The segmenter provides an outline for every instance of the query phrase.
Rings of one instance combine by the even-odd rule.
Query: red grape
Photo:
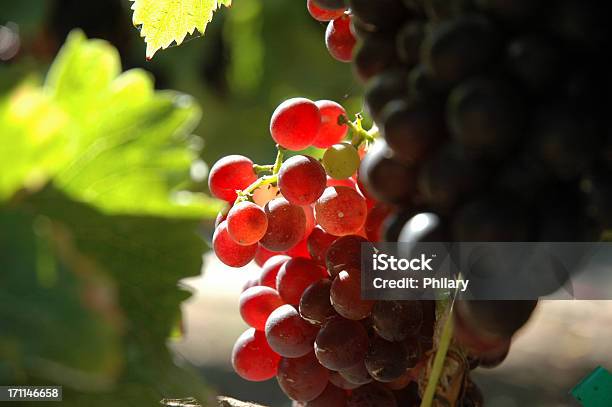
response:
[[[313,352],[298,358],[281,358],[280,362],[278,366],[277,380],[283,392],[293,400],[305,402],[313,400],[323,393],[328,383],[329,371],[319,364]]]
[[[301,257],[310,258],[310,255],[308,251],[307,244],[307,238],[303,239],[296,245],[287,251],[286,254],[291,257]]]
[[[318,331],[318,327],[308,322],[301,317],[296,309],[290,305],[282,305],[274,310],[269,316],[265,324],[265,332],[268,343],[273,350],[284,357],[291,357],[293,358],[303,356],[311,351],[316,335]]]
[[[275,198],[279,197],[279,189],[277,186],[270,184],[256,188],[253,192],[252,197],[253,202],[258,205],[262,207],[270,201]]]
[[[235,242],[228,233],[227,224],[227,220],[221,223],[214,232],[212,241],[213,245],[213,249],[220,261],[229,266],[234,267],[241,267],[246,265],[254,258],[258,245],[255,244],[247,246],[243,246]]]
[[[269,346],[263,332],[250,328],[243,333],[237,340],[234,345],[232,352],[232,364],[235,372],[243,378],[250,381],[264,381],[276,376],[280,357]]]
[[[346,112],[344,108],[336,102],[328,100],[320,100],[315,103],[319,109],[321,116],[321,126],[317,135],[313,143],[314,146],[320,148],[327,148],[342,141],[348,132],[348,125],[344,124],[339,124],[339,120],[341,116],[346,117]]]
[[[357,191],[361,193],[361,195],[365,198],[368,209],[371,209],[377,202],[377,201],[368,191],[361,179],[360,174],[361,171],[358,171],[355,177],[355,182],[357,186]],[[362,159],[363,161],[363,156]]]
[[[348,187],[340,186],[326,188],[322,195],[317,201],[315,205],[315,217],[317,221],[326,232],[338,236],[342,236],[351,234],[360,230],[364,225],[367,213],[367,207],[364,197],[354,190]]]
[[[335,179],[328,176],[327,181],[327,185],[328,187],[337,186],[343,186],[348,187],[352,189],[357,190],[357,185],[355,181],[351,178],[339,179]]]
[[[249,158],[239,155],[231,155],[222,158],[214,164],[210,171],[208,182],[209,188],[212,194],[218,198],[233,203],[237,197],[236,191],[245,189],[258,179],[253,169],[253,163]]]
[[[278,273],[276,283],[277,290],[284,301],[289,304],[298,305],[302,295],[308,286],[317,281],[328,276],[326,270],[310,259],[298,257],[290,260],[283,264]]]
[[[329,272],[332,277],[337,276],[339,272],[348,268],[360,268],[361,260],[361,254],[362,244],[369,242],[361,236],[351,235],[340,237],[334,242],[333,242],[327,251],[326,260],[326,265]]]
[[[346,407],[347,403],[347,399],[346,392],[343,390],[330,383],[329,383],[323,393],[313,400],[306,403],[304,407]]]
[[[299,309],[300,314],[303,318],[312,323],[317,325],[321,325],[329,318],[337,314],[336,313],[330,301],[331,280],[327,279],[322,279],[310,285],[304,292],[300,300]]]
[[[308,236],[312,231],[316,225],[316,220],[314,214],[314,209],[312,205],[303,205],[305,206],[301,206],[304,212],[306,219],[306,223],[304,236],[307,238]]]
[[[306,224],[306,215],[301,207],[290,203],[285,198],[277,198],[267,203],[264,209],[268,218],[268,227],[265,234],[260,242],[263,246],[269,250],[279,252],[285,251],[296,245],[304,236]]]
[[[259,244],[257,248],[257,249],[254,260],[256,264],[260,267],[262,267],[266,261],[270,258],[279,254],[278,252],[274,252],[267,249],[260,244]]]
[[[259,283],[259,285],[266,286],[271,288],[276,289],[276,281],[277,275],[282,265],[288,261],[291,257],[284,255],[274,255],[265,262],[262,267]]]
[[[312,157],[303,155],[297,155],[288,159],[282,165],[278,177],[278,183],[282,195],[291,203],[297,205],[308,205],[315,202],[322,194],[326,186],[326,175],[325,170],[321,164],[317,160]]]
[[[227,224],[228,232],[234,241],[241,245],[251,245],[256,243],[262,238],[266,231],[268,223],[266,214],[261,207],[251,202],[244,201],[238,203],[232,207],[227,216]]]
[[[271,135],[275,142],[281,146],[289,150],[298,151],[310,146],[316,137],[321,125],[321,116],[318,108],[314,102],[305,98],[293,98],[285,101],[278,106],[271,117],[270,128]]]
[[[366,219],[365,228],[366,235],[369,241],[373,242],[377,242],[381,241],[383,232],[383,224],[388,217],[392,212],[392,207],[384,203],[376,203],[369,211]]]
[[[338,239],[338,237],[327,233],[320,226],[316,226],[310,234],[307,240],[307,245],[309,253],[312,259],[319,264],[324,266],[327,252],[332,243]]]
[[[252,327],[258,330],[263,331],[267,320],[270,314],[284,303],[276,291],[270,287],[258,286],[250,287],[240,295],[239,304],[240,313],[244,321]]]
[[[339,17],[343,15],[346,9],[341,9],[329,10],[318,7],[316,3],[312,0],[307,0],[307,8],[311,16],[315,19],[319,21],[326,22],[334,19]]]
[[[337,313],[345,318],[353,320],[360,320],[369,316],[375,301],[361,299],[361,283],[360,270],[356,268],[350,268],[340,272],[333,282],[331,287],[330,296],[332,304]]]
[[[325,40],[327,48],[332,57],[341,62],[350,62],[353,56],[353,52],[356,42],[355,37],[351,31],[350,26],[351,19],[348,15],[344,15],[329,22],[325,35]]]
[[[329,369],[337,371],[350,368],[358,364],[363,362],[368,348],[368,336],[366,331],[362,324],[356,321],[348,320],[338,316],[327,320],[317,335],[315,342],[315,353],[320,363]]]
[[[252,287],[258,286],[259,284],[259,277],[255,278],[251,278],[246,281],[243,286],[241,292],[243,292]]]

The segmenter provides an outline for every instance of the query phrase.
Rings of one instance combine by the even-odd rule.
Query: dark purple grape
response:
[[[499,193],[515,197],[525,204],[530,204],[534,196],[540,192],[546,185],[554,180],[551,173],[542,162],[530,154],[525,154],[519,157],[515,157],[506,167],[502,168],[496,177],[495,188]]]
[[[535,196],[536,206],[536,218],[538,234],[538,241],[547,242],[563,242],[598,241],[602,230],[605,225],[600,222],[606,219],[596,217],[594,213],[588,213],[587,196],[581,191],[578,182],[552,182],[542,187]],[[581,181],[583,188],[587,186],[587,181]],[[607,185],[610,185],[608,177]]]
[[[351,383],[358,385],[363,385],[371,382],[372,378],[367,370],[363,361],[352,367],[339,371],[339,374],[346,380]]]
[[[600,144],[600,138],[596,131],[592,118],[588,117],[582,117],[569,106],[552,106],[539,111],[535,120],[533,139],[537,153],[543,162],[561,179],[573,179],[586,170],[593,159]]]
[[[361,264],[361,255],[362,245],[369,242],[365,238],[355,235],[349,235],[338,238],[328,249],[326,257],[326,266],[333,279],[343,270],[346,270],[350,268],[355,268],[359,269]]]
[[[408,15],[408,11],[402,3],[402,0],[378,0],[374,2],[370,0],[347,0],[352,13],[365,23],[375,26],[380,30],[387,30],[392,31],[401,24]]]
[[[467,77],[484,71],[488,65],[494,58],[498,48],[498,36],[492,24],[485,17],[474,15],[465,15],[455,19],[441,22],[428,35],[423,44],[423,58],[428,69],[436,80],[445,85],[452,85]]]
[[[390,390],[381,384],[377,383],[371,383],[354,390],[349,397],[347,405],[349,407],[397,407],[397,403],[394,395],[391,390]]]
[[[341,389],[348,390],[352,390],[360,386],[362,384],[356,384],[349,381],[342,376],[339,372],[331,371],[330,372],[329,381],[335,386]]]
[[[471,0],[424,0],[425,5],[424,5],[426,14],[431,20],[438,21],[447,20],[458,16],[468,9]]]
[[[424,25],[420,22],[414,22],[410,21],[401,28],[397,35],[397,55],[403,64],[408,67],[412,67],[418,64],[420,55],[420,47],[425,35],[425,30]]]
[[[405,351],[406,359],[406,363],[409,368],[415,367],[422,358],[424,353],[421,339],[417,337],[410,337],[402,342]]]
[[[405,97],[408,86],[408,76],[406,72],[402,70],[391,70],[380,74],[369,80],[366,86],[365,93],[365,100],[367,109],[371,116],[376,120],[380,119],[382,111],[386,104],[395,99],[400,99]]]
[[[321,279],[308,287],[302,295],[299,306],[300,315],[306,320],[313,324],[320,325],[324,323],[329,318],[337,314],[336,313],[330,301],[331,280],[327,279]]]
[[[400,234],[406,222],[412,218],[416,213],[418,213],[416,209],[405,209],[396,212],[390,215],[384,222],[382,227],[383,229],[384,241],[391,242],[397,242]]]
[[[379,35],[366,35],[358,45],[354,52],[354,69],[358,77],[364,82],[377,75],[395,66],[399,63],[395,47],[391,38]]]
[[[398,406],[407,407],[419,407],[421,403],[418,390],[418,385],[415,381],[411,381],[408,385],[398,390],[394,391]]]
[[[304,402],[310,401],[316,398],[323,393],[328,384],[329,371],[319,364],[313,352],[298,358],[281,358],[278,368],[277,380],[281,389],[287,396],[293,400]]]
[[[421,327],[423,320],[423,309],[420,301],[377,301],[372,310],[372,319],[374,328],[378,335],[389,341],[404,341],[407,337],[417,335]]]
[[[530,89],[537,92],[550,91],[552,87],[557,85],[564,70],[563,62],[557,44],[550,40],[544,37],[532,36],[525,36],[514,39],[509,45],[507,52],[507,62],[510,72]]]
[[[304,404],[304,407],[346,407],[347,403],[347,396],[346,392],[342,389],[336,386],[331,383],[329,383],[323,392],[318,397],[313,400],[309,401]]]
[[[530,317],[537,304],[537,300],[509,300],[469,301],[457,301],[455,305],[455,310],[459,314],[461,319],[466,325],[476,327],[476,331],[481,331],[487,334],[504,338],[510,338],[519,329],[525,324]],[[503,314],[503,318],[499,317]]]
[[[426,160],[433,149],[436,148],[445,135],[442,118],[440,112],[430,106],[414,102],[410,103],[403,100],[396,100],[387,104],[382,113],[382,133],[389,147],[400,160],[417,165]]]
[[[448,212],[453,209],[466,198],[476,193],[484,187],[487,174],[477,163],[466,156],[465,151],[452,143],[436,153],[422,168],[418,178],[419,190],[425,202],[433,208],[442,212]]]
[[[447,91],[446,91],[444,87],[439,85],[432,76],[425,65],[419,64],[410,70],[408,77],[408,94],[412,100],[431,102],[437,105],[442,105],[445,101]]]
[[[447,110],[449,127],[454,138],[470,153],[479,156],[495,158],[502,157],[508,152],[520,141],[523,134],[526,120],[526,115],[523,108],[524,104],[512,90],[499,82],[480,78],[467,81],[456,87],[449,96]]]
[[[605,15],[608,13],[602,13],[596,2],[573,0],[560,0],[553,3],[552,7],[546,7],[546,14],[549,19],[549,26],[552,31],[570,44],[582,47],[587,47],[597,50],[597,46],[605,46],[609,40],[609,25]]]
[[[409,365],[406,349],[401,342],[391,342],[379,337],[375,335],[370,342],[369,348],[365,358],[365,365],[370,375],[376,380],[380,382],[390,382],[396,380],[402,376],[410,366]]]
[[[395,159],[393,153],[383,141],[378,141],[363,159],[360,167],[359,176],[369,193],[379,200],[386,203],[406,205],[413,201],[416,187],[416,170],[409,166]]]
[[[483,10],[507,22],[518,24],[524,23],[535,16],[546,2],[527,0],[514,0],[510,1],[504,0],[475,0],[475,3]]]
[[[328,320],[323,326],[319,332],[315,341],[315,351],[317,358],[321,364],[329,369],[337,371],[349,368],[363,361],[368,347],[368,336],[364,327],[358,322],[345,319],[341,317],[335,317]]]
[[[453,223],[453,232],[454,240],[461,242],[490,242],[513,241],[530,241],[530,221],[525,208],[514,206],[511,199],[498,197],[493,197],[486,199],[474,201],[464,206],[455,217]]]
[[[301,317],[293,306],[287,304],[279,307],[271,313],[266,322],[265,327],[266,338],[271,348],[277,353],[285,357],[300,357],[312,351],[313,342],[318,332],[318,327],[308,322]]]

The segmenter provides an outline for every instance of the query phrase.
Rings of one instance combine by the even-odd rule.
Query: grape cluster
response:
[[[612,226],[612,142],[605,98],[612,84],[602,59],[612,43],[612,36],[599,3],[592,0],[447,0],[314,0],[330,11],[345,12],[357,41],[352,57],[354,71],[365,85],[365,107],[380,128],[383,139],[369,151],[360,168],[359,179],[373,198],[400,208],[388,222],[384,237],[390,241],[526,241],[560,242],[599,241],[602,231]],[[529,318],[537,303],[531,301],[459,301],[455,308],[455,338],[470,359],[460,363],[488,367],[499,364],[508,352],[512,336]],[[429,228],[417,231],[410,227],[410,219],[420,213],[427,213]],[[566,281],[560,279],[555,286],[547,286],[540,294],[550,294]],[[335,56],[334,48],[326,41],[329,51]],[[465,386],[465,395],[471,392],[471,386]]]
[[[261,381],[276,377],[282,390],[299,406],[418,406],[427,383],[437,344],[435,303],[431,301],[369,301],[361,298],[360,251],[363,243],[385,241],[598,241],[602,229],[612,226],[612,139],[604,114],[604,96],[611,85],[599,56],[604,54],[611,36],[593,1],[565,0],[554,2],[519,0],[307,0],[307,9],[314,19],[328,23],[324,42],[333,58],[353,64],[355,75],[365,83],[365,108],[377,125],[368,132],[361,127],[361,118],[349,122],[343,107],[334,102],[293,98],[282,103],[271,116],[270,133],[280,152],[273,165],[257,165],[244,156],[232,155],[219,160],[210,171],[209,186],[212,194],[228,203],[228,209],[219,215],[212,244],[220,261],[237,268],[254,260],[261,268],[259,277],[247,284],[240,298],[240,313],[250,328],[236,341],[231,358],[235,371],[246,380]],[[453,310],[454,336],[435,391],[434,406],[483,406],[482,395],[467,373],[475,367],[496,367],[508,355],[513,335],[527,322],[537,304],[535,300],[514,301],[457,301]],[[285,159],[287,151],[300,151],[310,146],[325,150],[321,160],[302,154]],[[374,143],[378,128],[382,138]]]
[[[419,399],[416,381],[432,346],[435,320],[433,301],[370,301],[361,299],[361,244],[380,241],[384,223],[392,211],[391,207],[372,198],[361,188],[357,174],[362,158],[373,136],[361,127],[360,117],[349,123],[344,107],[334,102],[294,98],[281,103],[271,117],[270,132],[280,151],[273,165],[257,165],[244,156],[235,155],[224,157],[213,165],[209,177],[209,187],[212,194],[228,203],[228,209],[219,214],[213,239],[213,248],[218,258],[227,265],[240,268],[253,260],[261,267],[257,278],[247,283],[239,299],[240,314],[250,328],[239,337],[233,349],[232,360],[235,371],[246,380],[261,381],[276,377],[282,390],[299,406],[417,406]],[[325,149],[320,160],[302,153],[284,157],[290,151],[298,151],[308,147]]]

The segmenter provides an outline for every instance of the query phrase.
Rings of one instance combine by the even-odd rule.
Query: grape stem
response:
[[[259,174],[259,173],[264,172],[272,172],[273,168],[273,165],[262,165],[254,164],[253,167],[254,171]]]
[[[359,148],[364,142],[368,144],[372,143],[379,134],[379,128],[374,124],[370,130],[364,130],[362,123],[363,119],[361,115],[357,114],[354,122],[349,121],[344,115],[340,116],[338,120],[339,124],[346,124],[350,129],[352,134],[351,143],[355,148]]]
[[[254,172],[272,172],[272,174],[260,177],[254,182],[242,191],[236,191],[238,197],[235,202],[236,203],[249,200],[255,190],[263,186],[275,183],[278,181],[278,173],[283,162],[285,153],[285,149],[278,145],[277,146],[277,156],[274,165],[253,165]]]
[[[436,390],[444,365],[446,357],[453,335],[453,320],[452,315],[454,302],[454,298],[450,301],[448,301],[447,306],[446,319],[439,339],[438,346],[434,359],[428,382],[423,395],[420,407],[431,407],[432,405]],[[443,302],[438,301],[438,305]]]

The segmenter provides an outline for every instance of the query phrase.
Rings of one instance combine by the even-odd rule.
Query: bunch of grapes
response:
[[[357,174],[363,154],[373,139],[373,131],[364,131],[359,117],[353,122],[348,121],[344,107],[334,102],[293,98],[282,103],[271,117],[270,131],[278,149],[277,161],[271,165],[257,165],[244,156],[235,155],[222,158],[211,168],[208,187],[215,196],[228,202],[228,209],[218,216],[212,247],[219,259],[227,265],[241,267],[253,260],[261,267],[258,279],[247,283],[239,299],[241,316],[251,327],[239,337],[233,349],[232,360],[235,371],[246,380],[261,381],[276,377],[282,390],[299,406],[417,406],[419,402],[417,378],[433,345],[435,306],[433,301],[370,301],[361,299],[361,244],[380,241],[384,222],[392,211],[391,207],[370,197],[360,184]],[[325,149],[321,160],[302,154],[285,157],[289,151],[299,151],[307,147]]]
[[[366,85],[365,109],[380,127],[382,138],[365,157],[360,168],[360,181],[374,198],[399,208],[390,221],[384,236],[388,241],[487,241],[598,242],[603,231],[612,226],[612,138],[607,112],[606,96],[612,84],[602,59],[612,43],[610,27],[597,1],[588,0],[312,0],[333,19],[325,42],[332,56],[343,61],[352,61],[355,74]],[[530,301],[458,301],[454,311],[455,339],[465,355],[486,367],[498,364],[508,353],[512,336],[526,323],[537,303]],[[349,20],[350,33],[357,39],[340,36],[328,37],[340,25],[338,19]],[[427,230],[412,227],[411,218],[424,211],[428,215]],[[552,285],[542,286],[541,295],[549,294],[565,283],[567,275]],[[338,49],[354,48],[351,58],[338,58]],[[318,19],[324,15],[316,9],[310,13]]]
[[[231,357],[235,371],[247,380],[260,381],[276,377],[282,390],[300,406],[419,406],[431,372],[440,326],[433,301],[369,301],[361,298],[360,252],[363,243],[385,241],[419,242],[522,241],[596,241],[612,223],[612,139],[604,113],[604,97],[611,84],[600,60],[610,43],[609,29],[593,1],[473,0],[307,0],[307,9],[316,20],[328,22],[324,43],[335,60],[352,63],[356,76],[366,84],[365,108],[376,124],[370,131],[363,130],[360,117],[351,123],[338,103],[297,98],[284,101],[272,115],[270,131],[279,153],[273,165],[256,165],[244,156],[223,157],[211,170],[209,184],[212,194],[228,202],[228,210],[218,216],[213,246],[220,261],[238,268],[254,260],[261,268],[259,278],[248,283],[240,298],[240,314],[251,327],[237,340]],[[434,406],[483,406],[482,394],[468,376],[471,368],[497,366],[508,354],[513,336],[529,319],[538,301],[456,301],[453,311],[454,336],[435,390]],[[305,154],[284,158],[287,151],[300,151],[310,146],[326,150],[321,161]]]

